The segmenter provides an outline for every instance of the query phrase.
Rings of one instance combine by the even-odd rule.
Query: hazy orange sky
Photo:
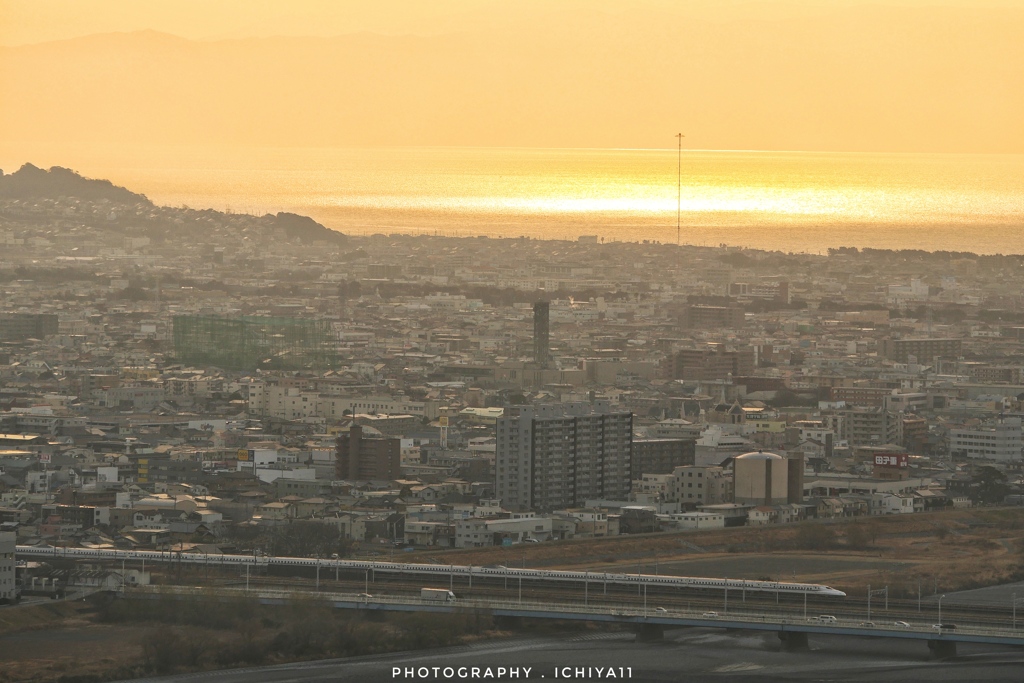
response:
[[[749,2],[708,1],[490,0],[261,1],[257,0],[0,0],[0,142],[30,150],[36,145],[239,145],[243,146],[426,145],[594,147],[667,147],[674,132],[683,129],[692,148],[1024,153],[1024,0],[927,2],[920,0]]]

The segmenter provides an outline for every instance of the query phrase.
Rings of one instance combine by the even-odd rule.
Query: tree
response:
[[[282,556],[305,557],[329,557],[334,554],[343,555],[348,552],[352,542],[342,537],[336,526],[316,521],[297,521],[279,529],[270,539],[270,547],[272,554]]]
[[[1010,487],[1006,484],[1007,478],[1004,473],[992,466],[985,466],[978,469],[972,478],[972,498],[975,502],[992,504],[1001,503],[1010,491]]]
[[[815,397],[807,397],[796,393],[791,390],[783,388],[777,391],[774,398],[765,402],[774,407],[801,406],[812,406],[817,404]]]

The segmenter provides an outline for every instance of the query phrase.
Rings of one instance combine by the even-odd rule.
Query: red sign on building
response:
[[[894,453],[892,454],[876,454],[874,462],[875,466],[903,468],[908,467],[908,458],[907,454],[901,453]]]

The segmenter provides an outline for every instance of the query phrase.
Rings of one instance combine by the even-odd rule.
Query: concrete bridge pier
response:
[[[957,652],[955,641],[941,640],[928,640],[928,647],[933,657],[937,659],[942,659],[955,657]]]
[[[637,629],[637,634],[636,636],[637,642],[655,642],[663,640],[664,636],[664,627],[659,624],[640,624]]]
[[[777,635],[782,645],[783,650],[788,651],[805,650],[809,648],[807,634],[802,632],[779,631]]]

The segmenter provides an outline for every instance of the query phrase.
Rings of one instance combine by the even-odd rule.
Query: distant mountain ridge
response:
[[[7,97],[0,108],[0,135],[17,135],[18,144],[82,145],[131,151],[137,146],[386,147],[674,148],[673,134],[684,129],[686,146],[696,149],[909,152],[1024,153],[1024,104],[1021,69],[1024,59],[1024,7],[934,2],[695,2],[662,1],[659,7],[642,2],[538,3],[506,21],[464,22],[459,30],[419,35],[348,33],[327,37],[283,36],[192,40],[151,30],[90,35],[53,42],[0,47],[0,82]],[[493,18],[491,5],[512,8],[522,3],[476,3]],[[717,9],[686,9],[699,4]]]
[[[227,231],[244,231],[246,226],[238,224],[246,223],[265,233],[283,233],[286,239],[308,243],[322,241],[338,244],[346,240],[346,235],[326,227],[309,217],[287,212],[257,216],[230,214],[210,209],[202,210],[159,207],[143,195],[115,185],[110,180],[86,178],[73,170],[57,166],[45,170],[27,162],[15,173],[5,174],[0,169],[0,200],[15,200],[20,201],[43,200],[59,201],[74,198],[90,202],[108,202],[113,205],[133,207],[132,217],[123,219],[131,222],[131,226],[114,221],[102,225],[105,229],[116,230],[127,227],[143,227],[154,237],[161,238],[171,231],[178,232],[182,230],[167,214],[177,214],[177,218],[190,224],[198,217],[207,222],[212,220]]]

